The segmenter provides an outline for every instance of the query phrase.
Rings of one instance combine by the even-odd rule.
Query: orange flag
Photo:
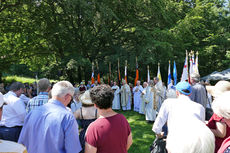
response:
[[[98,72],[97,79],[98,84],[102,83],[100,81],[100,74],[99,70],[98,61],[96,61],[97,69]]]
[[[97,80],[98,84],[102,83],[100,81],[100,73],[98,71]]]

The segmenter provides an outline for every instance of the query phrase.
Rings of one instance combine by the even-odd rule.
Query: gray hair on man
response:
[[[61,81],[57,83],[53,86],[51,93],[53,98],[55,96],[59,97],[63,97],[68,94],[70,94],[72,97],[74,94],[75,90],[72,84],[68,81]]]
[[[190,74],[192,75],[190,76],[192,80],[196,81],[194,82],[199,82],[200,80],[200,75],[197,73],[192,73],[194,74]]]
[[[219,116],[224,117],[226,119],[230,119],[230,100],[229,102],[230,96],[230,91],[226,91],[216,98],[215,99],[212,104],[212,108],[214,112],[215,113]]]
[[[212,132],[202,121],[190,118],[185,118],[185,116],[183,120],[182,118],[181,121],[185,121],[182,125],[178,126],[179,125],[175,125],[174,130],[170,131],[167,137],[167,140],[166,147],[169,153],[214,153],[215,142],[215,138],[213,133]]]
[[[10,89],[12,91],[17,91],[21,89],[21,88],[24,89],[25,87],[23,83],[19,82],[15,82],[11,84]]]
[[[38,87],[40,92],[44,92],[51,86],[50,82],[47,78],[43,78],[41,79],[40,79],[38,83]]]

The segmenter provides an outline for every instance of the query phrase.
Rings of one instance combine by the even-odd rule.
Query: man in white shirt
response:
[[[23,83],[18,82],[14,82],[10,87],[10,91],[6,94],[4,95],[4,99],[6,103],[6,105],[3,105],[2,112],[2,117],[0,123],[0,139],[8,140],[17,142],[21,130],[24,122],[24,120],[26,113],[25,105],[23,101],[19,98],[22,93],[23,93],[23,89],[25,88]]]
[[[161,133],[163,125],[167,122],[169,132],[173,131],[173,129],[177,129],[172,127],[175,126],[179,126],[182,124],[184,124],[182,119],[181,121],[182,115],[184,119],[185,118],[193,118],[197,120],[205,121],[205,110],[203,106],[190,100],[189,95],[190,97],[191,91],[191,85],[187,82],[181,82],[176,85],[176,92],[177,98],[170,98],[164,101],[159,112],[152,129],[156,134],[158,137],[162,137],[162,133]]]

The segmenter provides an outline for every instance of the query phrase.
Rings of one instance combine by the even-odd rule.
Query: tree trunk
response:
[[[78,66],[78,82],[80,83],[82,80],[81,68],[82,67]]]

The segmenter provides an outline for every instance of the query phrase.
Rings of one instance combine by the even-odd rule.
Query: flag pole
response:
[[[39,94],[38,83],[38,77],[36,73],[36,82],[37,92],[37,96]]]
[[[109,62],[109,75],[108,82],[110,86],[111,79],[112,81],[111,76],[111,62]]]
[[[94,84],[94,62],[92,62],[92,73],[91,80],[91,84]]]
[[[120,75],[120,71],[119,66],[120,68],[119,59],[118,57],[118,83],[120,87],[120,79],[121,81]]]
[[[99,70],[98,61],[96,59],[97,72],[98,70],[97,81],[99,85],[100,83],[100,75]]]
[[[149,73],[149,65],[147,65],[147,80],[148,84],[150,80]]]
[[[187,64],[188,63],[187,65],[190,65],[190,61],[188,60],[191,60],[187,57],[189,56],[187,50],[186,51]],[[188,66],[187,67],[188,79],[189,84],[190,82],[190,76]]]
[[[128,83],[127,80],[127,60],[125,60],[125,79],[126,83]]]

